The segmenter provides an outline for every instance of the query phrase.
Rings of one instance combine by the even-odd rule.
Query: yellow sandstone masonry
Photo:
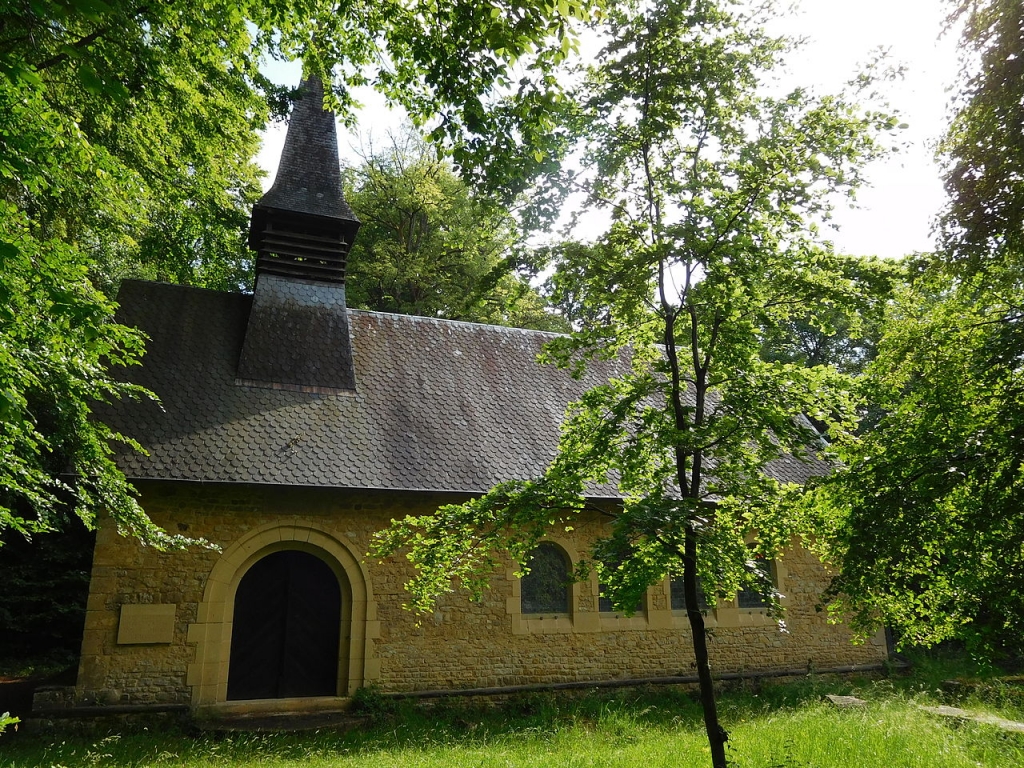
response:
[[[694,671],[688,624],[684,614],[670,610],[668,581],[649,589],[643,610],[631,617],[598,612],[597,578],[573,586],[569,615],[538,617],[520,613],[520,586],[511,565],[492,579],[490,589],[477,604],[461,593],[444,597],[431,616],[418,617],[403,609],[411,567],[401,557],[378,563],[365,556],[373,533],[406,514],[428,514],[442,504],[462,499],[436,494],[289,489],[141,482],[142,503],[155,522],[171,532],[204,538],[219,548],[162,553],[117,535],[110,524],[99,525],[77,691],[80,703],[181,703],[199,707],[222,705],[226,698],[234,590],[243,574],[263,556],[284,549],[300,549],[322,558],[334,571],[343,587],[338,696],[351,696],[359,686],[373,683],[385,693],[689,675]],[[876,663],[886,658],[882,639],[855,646],[846,627],[827,624],[825,614],[814,609],[828,576],[812,554],[795,545],[776,564],[778,585],[785,598],[787,632],[781,632],[762,610],[720,605],[708,614],[712,663],[716,672],[814,668]],[[551,539],[575,559],[600,529],[598,518],[583,521],[571,532],[552,532]],[[138,626],[121,627],[122,616],[169,615],[173,610],[173,633],[160,632],[152,644]],[[161,606],[147,611],[124,607],[138,605]]]

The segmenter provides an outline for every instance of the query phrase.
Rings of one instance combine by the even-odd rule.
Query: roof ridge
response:
[[[347,307],[349,314],[359,314],[373,316],[401,318],[414,321],[497,329],[510,332],[516,332],[553,338],[564,337],[570,335],[565,333],[526,328],[489,323],[443,318]],[[254,294],[250,291],[228,291],[200,286],[189,285],[156,280],[149,280],[137,278],[124,278],[120,283],[151,284],[166,286],[181,290],[202,292],[252,298]]]
[[[254,294],[250,291],[227,291],[219,289],[158,280],[153,280],[138,278],[122,278],[119,284],[119,287],[127,283],[143,285],[158,285],[181,290],[189,291],[204,292],[212,294],[246,297],[251,298]]]
[[[414,321],[453,325],[472,326],[506,331],[548,336],[553,338],[569,336],[565,333],[496,324],[453,319],[449,318],[424,316],[374,310],[360,309],[348,307],[348,312],[374,316],[401,318]]]

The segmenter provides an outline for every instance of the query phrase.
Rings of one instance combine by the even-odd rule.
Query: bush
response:
[[[4,732],[8,726],[15,725],[15,726],[20,722],[19,718],[11,716],[9,712],[0,713],[0,735]]]

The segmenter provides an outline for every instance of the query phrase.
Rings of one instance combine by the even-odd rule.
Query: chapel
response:
[[[119,295],[118,321],[142,329],[149,338],[144,363],[124,373],[161,399],[115,403],[99,414],[112,426],[142,443],[146,454],[124,450],[116,457],[150,517],[167,531],[205,539],[214,547],[160,552],[120,535],[109,521],[100,520],[75,699],[77,705],[182,705],[208,713],[341,706],[365,685],[386,693],[444,693],[574,684],[684,679],[694,674],[690,636],[680,589],[669,580],[651,587],[635,614],[621,615],[600,595],[599,582],[568,583],[573,565],[607,522],[598,512],[568,532],[554,530],[535,552],[531,575],[519,579],[511,562],[478,603],[462,595],[449,595],[425,621],[402,608],[411,568],[400,557],[379,563],[367,557],[371,536],[395,518],[430,513],[441,505],[477,496],[501,481],[538,477],[554,456],[564,412],[586,389],[617,375],[621,361],[596,362],[580,381],[536,359],[551,333],[349,309],[345,297],[345,261],[360,224],[343,198],[334,114],[324,109],[320,84],[307,79],[295,103],[275,183],[253,209],[249,242],[256,255],[254,293],[228,293],[154,282],[125,281]],[[715,671],[742,673],[877,665],[887,657],[881,638],[854,646],[849,629],[829,623],[817,606],[829,575],[813,555],[796,543],[769,569],[785,605],[787,632],[782,634],[756,593],[706,608]],[[766,470],[783,481],[803,482],[825,468],[791,459],[776,462]],[[594,508],[612,510],[619,501],[614,486],[593,487]]]

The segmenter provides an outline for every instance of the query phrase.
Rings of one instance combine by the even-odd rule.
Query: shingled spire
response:
[[[327,393],[354,390],[355,381],[344,286],[346,257],[360,224],[343,198],[335,115],[323,107],[323,87],[319,79],[312,77],[303,80],[291,116],[275,183],[253,208],[249,238],[250,247],[257,252],[255,293],[235,378],[238,385]]]
[[[308,77],[301,85],[292,113],[275,182],[253,208],[249,238],[249,247],[258,252],[257,281],[262,274],[273,274],[344,283],[346,258],[360,223],[344,200],[337,143],[335,114],[323,108],[323,86],[317,77]]]

